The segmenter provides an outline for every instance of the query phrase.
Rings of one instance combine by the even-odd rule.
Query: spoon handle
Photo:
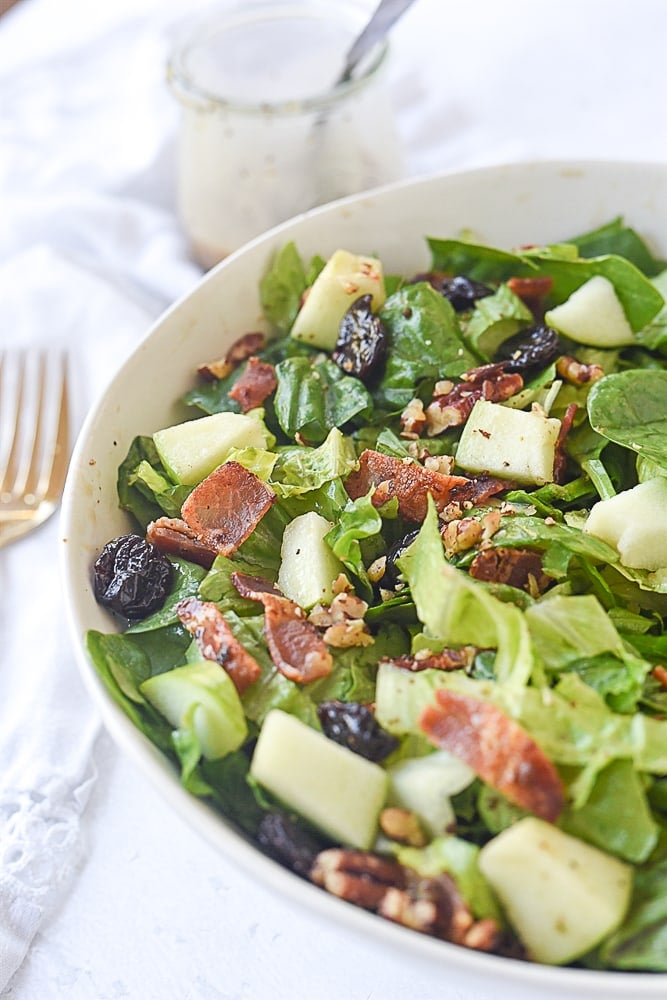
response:
[[[394,24],[399,18],[415,0],[381,0],[377,8],[364,29],[351,46],[346,55],[344,66],[337,82],[342,83],[350,79],[357,65],[366,53],[390,31]]]

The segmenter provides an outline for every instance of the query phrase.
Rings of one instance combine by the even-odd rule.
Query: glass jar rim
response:
[[[350,96],[366,87],[378,73],[385,62],[389,46],[386,40],[378,43],[366,58],[359,73],[349,79],[336,82],[328,89],[307,96],[275,100],[244,101],[235,97],[228,97],[199,83],[187,65],[188,54],[206,37],[214,24],[232,28],[262,14],[269,15],[271,19],[301,15],[314,16],[314,6],[300,3],[277,4],[248,3],[222,12],[215,18],[200,22],[172,53],[167,63],[167,81],[172,91],[181,103],[202,110],[223,110],[251,116],[255,115],[294,116],[306,113],[327,111],[344,102]]]

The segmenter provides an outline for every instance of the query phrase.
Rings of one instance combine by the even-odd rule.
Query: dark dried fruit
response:
[[[460,312],[473,308],[477,300],[494,294],[494,290],[487,285],[462,275],[452,277],[435,272],[420,275],[414,280],[427,280],[435,290],[449,300],[455,311]]]
[[[518,373],[535,368],[543,368],[555,361],[563,352],[563,347],[556,331],[542,323],[522,330],[502,343],[495,354],[495,361],[505,361],[505,371]]]
[[[416,529],[409,532],[402,538],[392,544],[389,548],[386,554],[385,570],[380,584],[387,589],[394,589],[399,580],[400,572],[396,564],[398,559],[402,556],[403,552],[409,547],[418,535],[420,529]]]
[[[155,546],[137,534],[128,534],[114,539],[106,544],[94,565],[94,593],[98,602],[128,619],[139,620],[162,606],[170,589],[173,570],[169,561]]]
[[[398,747],[399,741],[380,726],[370,708],[360,703],[354,702],[329,701],[320,703],[317,710],[324,734],[335,742],[372,761],[378,762],[384,759]]]
[[[386,352],[386,331],[380,318],[371,311],[372,296],[368,293],[355,300],[344,315],[340,325],[338,339],[332,357],[334,361],[346,374],[355,376],[364,381],[370,379],[383,362]]]
[[[266,813],[260,822],[257,832],[257,840],[266,853],[302,877],[308,878],[316,858],[324,846],[322,842],[287,814],[276,811]]]

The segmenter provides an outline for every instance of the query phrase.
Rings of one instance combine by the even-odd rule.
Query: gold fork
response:
[[[55,510],[62,494],[69,457],[69,431],[67,361],[65,354],[33,349],[29,351],[0,351],[0,547],[21,537],[42,524]]]

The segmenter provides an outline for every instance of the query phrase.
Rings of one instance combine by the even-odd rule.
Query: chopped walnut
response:
[[[414,440],[419,438],[425,429],[426,423],[426,416],[422,401],[417,398],[413,398],[407,405],[403,411],[400,418],[401,431],[400,436],[404,438]]]
[[[351,620],[336,623],[329,626],[324,633],[323,638],[325,643],[336,648],[363,647],[373,644],[374,640],[362,619]]]
[[[379,822],[380,828],[385,835],[391,839],[415,847],[422,847],[428,842],[417,816],[409,810],[397,807],[389,807],[384,809],[380,815]]]
[[[449,522],[441,532],[446,554],[449,558],[457,553],[470,549],[482,539],[483,529],[481,522],[472,516]]]
[[[564,355],[557,360],[556,369],[557,373],[561,378],[570,383],[576,385],[581,385],[596,381],[604,376],[604,372],[601,366],[596,364],[585,364],[578,361],[573,357]]]
[[[429,456],[424,459],[424,464],[425,468],[438,472],[444,475],[451,475],[454,469],[455,461],[453,456],[445,455],[438,456]]]
[[[332,587],[332,591],[335,596],[342,593],[348,593],[353,591],[353,587],[347,576],[343,573],[339,573],[338,577],[333,582]]]
[[[383,555],[374,560],[368,568],[367,573],[369,580],[373,583],[377,583],[385,575],[387,557]]]
[[[452,521],[460,519],[463,515],[461,504],[453,501],[446,505],[440,513],[439,516],[440,520],[444,523],[448,523]]]
[[[336,594],[329,607],[317,604],[310,612],[308,619],[312,624],[318,627],[328,627],[334,624],[343,623],[351,619],[362,619],[368,609],[368,604],[360,598],[346,590]]]
[[[454,389],[454,383],[449,380],[440,380],[434,384],[433,395],[434,397],[447,395]]]
[[[499,529],[501,524],[501,509],[490,511],[482,517],[481,521],[482,529],[482,535],[480,543],[482,547],[489,544],[491,539]]]

